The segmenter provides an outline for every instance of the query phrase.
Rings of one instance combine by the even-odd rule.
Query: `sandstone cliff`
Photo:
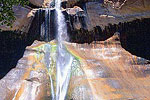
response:
[[[71,68],[71,80],[68,88],[67,99],[70,100],[142,100],[149,100],[150,98],[149,91],[150,93],[150,61],[146,59],[150,59],[150,53],[149,51],[150,45],[149,41],[150,37],[150,27],[149,29],[150,21],[150,1],[148,0],[97,0],[62,0],[62,10],[66,20],[68,33],[70,41],[64,43],[67,52],[71,54],[74,58]],[[53,6],[54,1],[50,0],[28,0],[34,5],[40,7],[35,9],[35,8],[15,6],[13,9],[16,19],[13,24],[13,28],[6,26],[0,26],[1,29],[6,30],[20,30],[21,32],[27,34],[21,34],[2,32],[0,34],[0,47],[0,60],[1,73],[3,69],[7,69],[5,73],[1,75],[0,86],[0,100],[50,100],[52,96],[51,88],[52,88],[51,80],[54,81],[54,88],[56,88],[56,69],[57,43],[54,39],[56,38],[56,23],[55,10]],[[41,25],[47,23],[45,13],[47,7],[51,7],[48,12],[50,16],[50,26],[47,26],[50,35],[45,34],[41,34]],[[47,67],[49,63],[51,67]]]

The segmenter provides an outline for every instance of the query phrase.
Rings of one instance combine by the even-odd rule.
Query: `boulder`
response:
[[[51,2],[54,0],[29,0],[32,4],[37,6],[40,7],[49,7]]]
[[[36,11],[35,8],[33,11],[31,8],[27,8],[26,6],[26,8],[21,6],[13,6],[13,10],[15,18],[16,18],[12,25],[12,27],[5,25],[0,26],[0,29],[5,30],[20,30],[24,32],[28,32],[28,29],[31,23],[33,18]]]
[[[79,7],[77,6],[72,7],[74,8],[66,8],[66,12],[70,15],[77,15],[79,13],[85,11],[83,10]]]

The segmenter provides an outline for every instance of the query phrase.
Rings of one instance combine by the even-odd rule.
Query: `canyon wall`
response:
[[[70,38],[70,42],[65,42],[66,51],[75,57],[72,63],[70,84],[69,84],[67,96],[67,100],[125,100],[129,99],[136,100],[149,100],[150,84],[150,51],[149,53],[150,47],[150,27],[149,29],[150,21],[150,0],[120,0],[118,3],[118,0],[62,0],[62,9],[67,25],[68,34]],[[56,82],[56,53],[57,43],[55,39],[56,37],[56,19],[54,5],[54,1],[48,0],[28,0],[38,8],[24,7],[17,6],[13,8],[16,19],[13,24],[13,27],[4,26],[0,26],[1,30],[18,30],[14,32],[0,32],[0,47],[0,66],[1,70],[0,81],[0,100],[50,100],[52,96],[51,87],[50,75],[52,76],[52,80]],[[48,26],[50,35],[45,34],[41,34],[41,26],[45,21],[45,12],[47,7],[51,7],[49,12],[50,16],[50,26]],[[51,61],[51,68],[47,68],[47,63]],[[49,57],[52,60],[48,61]]]

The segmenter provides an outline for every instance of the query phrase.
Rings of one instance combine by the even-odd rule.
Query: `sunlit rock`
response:
[[[0,80],[0,92],[1,90],[0,96],[1,100],[8,100],[8,98],[11,100],[44,100],[50,98],[50,93],[49,88],[50,90],[49,83],[49,79],[48,72],[46,68],[45,66],[44,68],[44,63],[41,61],[43,57],[42,57],[44,53],[41,51],[36,50],[36,42],[35,42],[32,47],[27,48],[24,54],[23,58],[22,58],[19,60],[17,65],[16,68],[12,69],[4,78]],[[35,48],[34,46],[35,44]]]
[[[74,8],[67,8],[66,11],[68,14],[70,21],[69,19],[70,26],[72,29],[77,30],[81,29],[82,28],[82,24],[81,17],[84,17],[85,16],[84,11],[85,10],[83,10],[79,7],[77,6],[72,7]],[[71,24],[72,22],[72,26]]]
[[[125,5],[120,9],[115,9],[110,6],[109,5],[105,6],[97,2],[90,2],[86,3],[86,11],[88,16],[88,20],[91,26],[91,28],[90,28],[88,29],[92,29],[92,27],[98,26],[101,26],[103,29],[106,25],[107,27],[109,23],[114,24],[118,24],[120,22],[127,22],[135,20],[135,19],[148,18],[150,17],[150,10],[149,6],[146,6],[142,5],[142,0],[138,0],[138,1],[134,3],[133,1],[132,5],[128,4]],[[150,3],[148,0],[147,3]],[[126,2],[128,3],[128,1]]]
[[[140,57],[135,56],[131,54],[121,47],[120,40],[120,33],[115,33],[112,37],[104,41],[97,41],[90,44],[83,44],[71,43],[65,42],[67,49],[75,58],[72,63],[71,70],[71,76],[70,83],[68,88],[67,99],[80,100],[86,100],[91,99],[96,100],[103,99],[107,100],[114,99],[133,99],[137,98],[142,99],[150,99],[149,92],[150,92],[149,85],[150,80],[149,75],[149,66],[150,61]],[[51,41],[50,43],[35,41],[31,46],[27,47],[23,57],[19,60],[17,66],[8,73],[4,78],[0,80],[0,97],[3,100],[7,99],[18,100],[18,99],[29,100],[29,99],[36,100],[50,99],[52,95],[52,91],[51,90],[52,86],[51,82],[52,82],[55,90],[56,82],[56,57],[57,53],[56,50],[57,46],[55,41]]]
[[[49,7],[51,2],[54,0],[29,0],[32,4],[40,7]]]
[[[77,14],[84,11],[84,9],[83,11],[80,7],[76,6],[72,7],[74,8],[67,8],[66,11],[68,14],[73,15]]]
[[[79,5],[81,8],[85,8],[83,9],[85,13],[87,18],[86,22],[88,27],[88,30],[92,30],[94,28],[92,27],[101,26],[103,29],[106,25],[107,27],[109,23],[114,24],[118,24],[120,22],[127,22],[132,21],[136,19],[146,18],[150,18],[150,7],[148,6],[150,2],[149,0],[116,0],[116,3],[115,0],[104,0],[100,1],[94,0],[96,1],[90,0],[83,1],[85,0],[80,1],[72,0],[68,0],[66,4],[67,7],[73,7],[75,5]]]
[[[82,89],[78,90],[83,92],[76,92],[76,95],[72,93],[72,97],[76,100],[84,100],[91,99],[98,100],[102,100],[119,99],[117,100],[126,99],[124,100],[131,99],[150,99],[149,93],[150,91],[149,85],[150,80],[149,75],[150,75],[149,71],[149,67],[150,65],[148,60],[135,56],[131,54],[121,47],[121,45],[119,39],[119,35],[117,32],[114,36],[104,41],[97,42],[89,45],[88,44],[84,44],[66,43],[67,47],[68,47],[70,52],[80,59],[80,67],[83,71],[85,73],[85,77],[79,77],[73,78],[74,82],[81,80],[80,81],[80,82],[73,84],[72,82],[72,85],[76,85],[73,87],[79,86],[77,87]],[[82,97],[80,97],[80,93],[85,93],[86,91],[86,95],[84,98],[84,94],[82,94]],[[73,88],[74,91],[76,91],[76,88]],[[90,87],[86,89],[86,86]],[[78,95],[78,99],[75,98]],[[89,84],[87,85],[86,80]],[[89,95],[92,94],[92,96]],[[137,63],[140,62],[142,63]]]
[[[66,6],[67,4],[67,7],[71,7],[75,5],[81,4],[82,6],[82,3],[92,2],[96,2],[103,3],[103,0],[62,0],[62,2],[67,2]]]
[[[80,57],[80,63],[81,68],[85,74],[86,77],[85,77],[80,80],[86,80],[88,81],[92,96],[88,97],[89,95],[90,94],[86,94],[85,98],[82,94],[82,98],[74,99],[77,100],[85,100],[86,97],[89,99],[94,98],[94,100],[99,100],[122,99],[137,99],[135,98],[142,99],[148,99],[150,98],[149,93],[149,83],[150,81],[149,76],[150,72],[146,73],[149,68],[149,61],[139,57],[137,57],[131,54],[122,48],[120,44],[119,38],[119,34],[117,33],[112,37],[110,38],[105,41],[97,42],[89,45],[87,44],[73,44],[67,43],[67,46],[72,53],[78,57]],[[80,82],[80,87],[85,87],[85,82]],[[82,90],[84,94],[86,88],[83,88]],[[81,79],[77,78],[73,81]],[[79,91],[76,95],[80,95]],[[76,96],[72,95],[72,99]],[[86,93],[89,91],[87,90],[86,89]],[[141,64],[139,63],[137,62],[141,62]],[[76,85],[78,84],[73,84]]]
[[[12,25],[12,27],[10,26],[4,25],[0,26],[0,29],[5,30],[20,30],[24,32],[28,32],[28,30],[30,26],[32,20],[36,11],[37,10],[32,10],[31,8],[27,8],[19,6],[14,6],[13,8],[15,19],[15,20]]]
[[[56,50],[57,46],[55,41],[52,41],[48,43],[43,42],[35,41],[32,45],[27,47],[22,58],[18,61],[17,66],[8,73],[5,77],[0,80],[0,89],[1,93],[0,94],[0,98],[3,100],[7,100],[8,98],[12,100],[30,100],[28,99],[35,100],[47,100],[51,99],[53,94],[52,89],[53,87],[55,93],[56,91],[56,60],[57,54]],[[79,65],[80,64],[78,60],[75,58],[74,58],[72,63],[71,61],[71,73],[72,73],[71,77],[74,76],[79,76],[83,75],[83,73]],[[72,80],[73,82],[75,81],[73,80]],[[72,93],[72,92],[73,91],[69,92]],[[69,95],[70,94],[66,95],[69,96]]]
[[[112,2],[112,0],[107,0],[111,2],[112,3],[106,3],[108,10],[113,13],[117,15],[125,16],[127,15],[131,16],[129,15],[135,15],[139,13],[144,14],[144,12],[147,13],[145,12],[149,13],[150,11],[150,6],[149,8],[150,1],[148,0],[131,0],[133,1],[129,0],[123,0],[119,1],[118,0],[119,4],[116,2]],[[145,16],[146,18],[146,15]]]
[[[148,1],[150,0],[131,0],[133,1],[129,0],[115,0],[117,1],[113,0],[104,0],[104,3],[107,5],[109,5],[113,8],[118,9],[122,9],[129,8],[126,12],[131,11],[129,10],[133,10],[134,9],[129,9],[132,8],[136,9],[133,11],[138,11],[139,9],[139,11],[143,9],[144,10],[148,9],[147,10],[149,9],[149,6],[148,6],[150,2]]]
[[[133,20],[150,17],[149,10],[149,0],[137,0],[137,2],[133,1],[133,4],[129,1],[112,2],[112,0],[105,0],[105,5],[101,2],[90,0],[82,1],[84,5],[78,4],[82,7],[75,6],[77,3],[81,3],[81,1],[73,0],[63,1],[67,2],[70,7],[74,6],[73,8],[66,8],[62,9],[64,12],[66,20],[65,20],[70,28],[71,32],[68,32],[70,37],[70,41],[75,43],[64,42],[64,50],[62,54],[66,52],[71,56],[71,69],[70,80],[68,88],[66,99],[71,100],[126,100],[130,99],[149,100],[150,98],[150,61],[140,57],[135,56],[127,51],[121,46],[120,37],[121,34],[117,32],[116,33],[117,29],[123,33],[128,31],[130,33],[132,29],[136,30],[140,30],[141,24],[137,21],[130,23],[121,23],[117,26],[114,27],[113,25],[108,26],[109,23],[113,24],[117,24],[120,22],[128,22]],[[50,100],[56,92],[56,80],[57,82],[56,75],[57,71],[56,70],[57,55],[58,53],[57,48],[58,46],[56,41],[51,41],[49,40],[54,39],[54,35],[59,35],[55,33],[56,29],[55,25],[57,25],[56,21],[55,10],[54,8],[47,9],[40,8],[40,10],[34,10],[18,6],[13,8],[15,14],[16,20],[14,23],[12,28],[3,26],[3,30],[16,30],[20,29],[23,31],[27,32],[30,25],[31,21],[34,16],[36,11],[37,11],[36,16],[29,34],[31,33],[35,35],[39,33],[42,38],[41,41],[45,41],[47,42],[34,41],[34,43],[26,48],[23,56],[17,63],[16,67],[11,70],[5,77],[0,80],[0,100]],[[47,1],[38,0],[40,1],[30,0],[32,4],[42,7],[48,7],[51,1],[45,0]],[[130,25],[136,27],[132,24],[139,24],[138,29],[135,28],[129,29]],[[142,23],[143,27],[150,24],[146,24]],[[111,34],[115,32],[116,32],[112,37]],[[51,36],[52,38],[45,40]],[[102,29],[104,30],[105,34],[103,33]],[[72,30],[75,31],[73,35]],[[63,31],[66,30],[59,28]],[[65,59],[61,59],[63,63],[63,60]]]

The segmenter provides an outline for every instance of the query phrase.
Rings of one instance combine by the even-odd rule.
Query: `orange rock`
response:
[[[87,94],[87,98],[88,96],[90,97],[95,99],[93,100],[112,100],[110,99],[117,100],[137,99],[140,100],[149,100],[150,98],[149,91],[150,93],[150,88],[149,65],[149,61],[145,59],[138,57],[135,56],[131,54],[122,48],[119,40],[119,36],[120,35],[116,34],[114,36],[110,38],[105,41],[102,41],[93,48],[90,46],[95,44],[85,45],[87,44],[76,44],[66,43],[66,44],[70,51],[80,57],[81,61],[81,68],[84,72],[86,77],[87,83],[92,94],[92,95]],[[80,80],[80,87],[85,86]],[[76,93],[76,95],[81,95],[77,93]],[[77,78],[78,79],[74,79],[74,81],[79,79]],[[77,100],[81,100],[79,99],[74,99]],[[85,100],[84,98],[81,99]]]

